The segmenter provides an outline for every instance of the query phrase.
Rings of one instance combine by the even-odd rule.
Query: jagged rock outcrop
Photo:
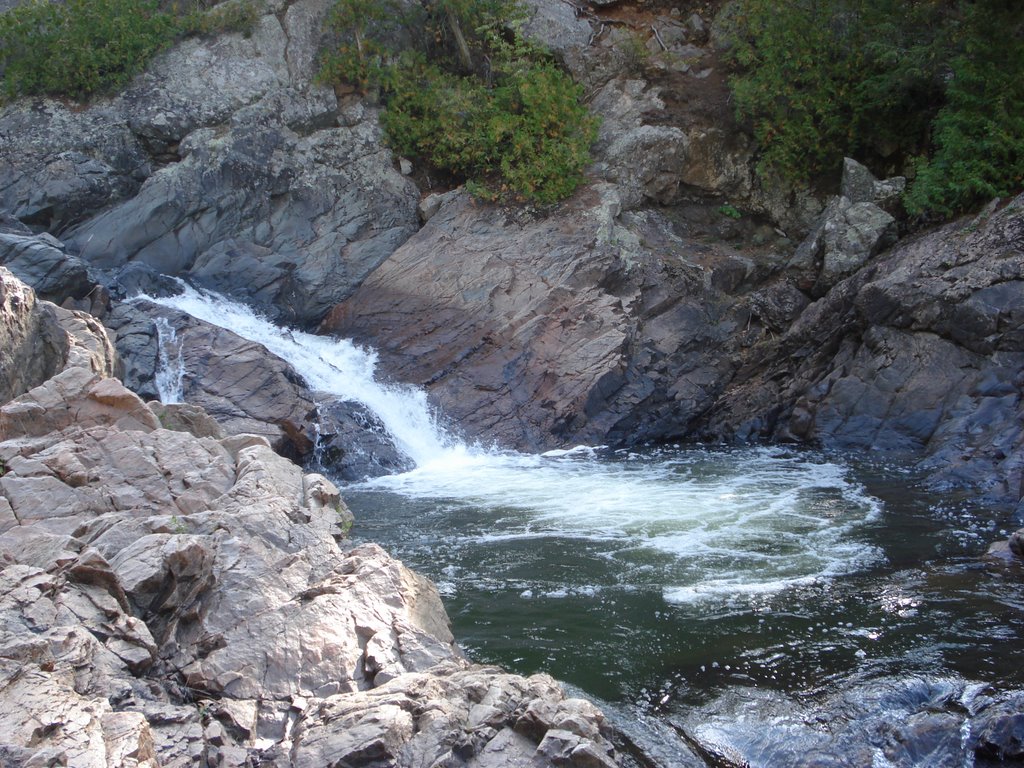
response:
[[[683,434],[689,419],[707,407],[733,371],[719,350],[744,331],[745,316],[734,312],[726,295],[711,286],[713,271],[700,266],[704,253],[690,250],[665,219],[652,214],[619,216],[617,189],[608,185],[596,188],[547,216],[520,216],[500,208],[476,205],[466,196],[452,200],[325,320],[324,329],[371,342],[380,350],[382,367],[394,377],[426,386],[457,425],[472,436],[486,436],[520,448],[541,449],[581,442],[634,442]],[[739,267],[741,283],[749,265],[724,259],[726,268]]]
[[[17,101],[0,111],[0,207],[20,220],[57,236],[88,264],[106,270],[137,262],[168,274],[190,273],[201,282],[259,305],[292,324],[313,324],[329,306],[341,299],[416,228],[417,189],[395,169],[391,154],[382,144],[374,110],[354,100],[340,105],[330,89],[311,85],[319,42],[318,25],[329,4],[322,0],[270,4],[251,35],[186,40],[158,58],[124,93],[74,110],[55,100]]]
[[[0,753],[19,764],[92,766],[422,764],[489,766],[547,764],[590,766],[615,764],[602,715],[589,703],[567,697],[548,676],[524,678],[468,663],[455,646],[436,589],[372,544],[349,548],[343,538],[353,520],[334,486],[322,476],[304,473],[257,436],[203,437],[162,427],[155,412],[109,374],[111,365],[95,355],[102,330],[74,315],[55,373],[0,408]],[[0,272],[4,295],[33,296],[6,272]],[[201,423],[196,411],[179,426]],[[25,313],[44,311],[25,301]]]
[[[1024,197],[1019,197],[989,216],[960,221],[909,239],[871,261],[805,309],[784,334],[753,349],[742,370],[705,418],[701,432],[707,436],[812,440],[839,447],[902,450],[924,454],[923,467],[943,486],[972,485],[1015,505],[1020,498],[1024,455],[1024,433],[1021,426],[1024,359]]]

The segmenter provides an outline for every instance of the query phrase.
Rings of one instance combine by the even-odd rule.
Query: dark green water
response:
[[[1019,569],[981,558],[988,545],[1010,527],[1004,511],[919,491],[914,476],[895,464],[837,463],[831,457],[777,450],[715,451],[682,450],[645,456],[568,458],[555,470],[529,462],[484,471],[471,466],[345,490],[345,497],[357,517],[355,536],[376,542],[439,584],[458,640],[476,661],[497,663],[521,673],[547,672],[593,696],[642,715],[702,703],[731,685],[753,686],[803,694],[840,688],[855,680],[901,673],[954,673],[974,680],[1022,683],[1018,655],[1024,648],[1024,612]],[[551,501],[560,490],[579,503]],[[689,486],[682,496],[671,492],[672,483]],[[815,516],[830,522],[818,526],[807,520]]]

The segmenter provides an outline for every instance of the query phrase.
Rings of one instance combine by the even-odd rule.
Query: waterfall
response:
[[[154,376],[155,384],[159,398],[163,404],[184,402],[183,389],[184,367],[181,342],[177,337],[176,331],[166,318],[159,317],[154,320],[157,336],[157,368]]]
[[[384,425],[398,449],[419,467],[466,453],[466,447],[441,427],[422,390],[411,385],[383,383],[375,375],[377,355],[346,340],[322,336],[276,326],[249,307],[210,291],[198,290],[183,284],[184,292],[175,296],[156,298],[148,296],[139,297],[157,304],[185,312],[196,318],[231,331],[248,340],[262,345],[272,353],[290,364],[304,379],[310,388],[337,398],[360,403],[376,415]]]
[[[848,477],[848,468],[828,460],[778,449],[747,449],[739,452],[690,449],[611,454],[581,447],[538,455],[470,448],[443,429],[419,387],[382,382],[376,375],[377,354],[347,341],[279,327],[244,305],[214,293],[185,287],[180,295],[163,298],[139,297],[226,329],[265,348],[291,365],[319,394],[362,405],[379,419],[399,450],[417,466],[412,471],[365,480],[345,491],[350,501],[384,492],[410,500],[417,521],[402,527],[414,532],[430,526],[418,502],[460,517],[452,546],[531,550],[569,542],[554,560],[568,559],[579,547],[629,565],[641,586],[656,571],[665,603],[677,605],[747,596],[751,598],[807,586],[859,570],[879,559],[878,549],[859,539],[860,531],[878,516],[881,506]],[[441,556],[444,545],[428,537],[429,549]],[[542,586],[526,584],[521,592],[540,595]],[[391,501],[386,521],[399,513]]]

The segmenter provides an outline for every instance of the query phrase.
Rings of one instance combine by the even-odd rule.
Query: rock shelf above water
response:
[[[56,351],[36,375],[41,381],[23,380],[0,410],[0,751],[10,764],[94,766],[297,765],[615,765],[604,717],[590,702],[568,698],[553,679],[542,674],[527,678],[468,663],[454,642],[436,588],[373,544],[351,548],[344,537],[353,520],[332,483],[279,457],[262,436],[203,437],[162,427],[158,414],[109,374],[116,362],[103,330],[88,318],[39,301],[6,270],[0,269],[2,359],[37,357],[32,346],[54,338]]]

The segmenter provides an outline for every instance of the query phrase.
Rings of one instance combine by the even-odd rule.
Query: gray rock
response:
[[[466,196],[442,208],[428,224],[367,279],[356,293],[327,316],[322,329],[374,344],[384,370],[395,378],[424,385],[463,432],[532,450],[584,443],[633,442],[677,433],[710,399],[732,370],[712,352],[735,332],[738,322],[717,292],[706,289],[704,268],[693,262],[691,245],[673,235],[666,221],[653,214],[621,214],[617,188],[606,184],[542,217],[513,217],[507,210],[473,204]]]
[[[90,263],[107,269],[138,261],[159,272],[174,275],[190,272],[203,284],[259,305],[296,325],[314,323],[331,304],[341,299],[416,228],[416,190],[391,166],[390,155],[379,147],[379,128],[372,124],[318,131],[306,139],[279,124],[241,125],[215,141],[200,143],[180,162],[161,170],[148,181],[136,196],[70,232],[66,240]]]
[[[665,107],[656,88],[648,88],[643,80],[616,79],[611,81],[596,94],[591,107],[603,117],[594,151],[598,159],[597,169],[605,178],[619,185],[621,204],[624,209],[634,208],[646,201],[668,203],[674,200],[682,181],[681,171],[688,157],[689,140],[683,131],[674,126],[655,126],[644,123],[644,113]]]
[[[72,316],[61,372],[0,407],[0,666],[0,759],[26,765],[155,765],[373,762],[411,768],[446,760],[493,765],[500,754],[534,765],[544,757],[537,744],[560,727],[575,739],[571,752],[559,752],[559,762],[580,767],[614,754],[597,709],[566,696],[550,677],[525,678],[470,664],[455,646],[438,593],[433,586],[370,543],[350,550],[340,544],[353,520],[333,484],[273,453],[265,439],[250,435],[218,439],[164,428],[138,397],[94,367],[97,327]],[[520,711],[548,712],[546,729],[531,740],[512,731]],[[0,270],[0,286],[31,299],[31,292]]]
[[[838,280],[851,274],[863,265],[868,259],[895,242],[897,235],[897,229],[895,219],[873,203],[846,203],[844,198],[840,198],[835,207],[830,206],[825,215],[823,238],[822,269],[818,280],[825,286],[834,285]]]
[[[0,232],[0,264],[4,265],[18,278],[32,287],[41,298],[59,303],[69,298],[81,299],[92,290],[93,285],[84,262],[73,255],[67,253],[62,244],[51,236],[45,234],[34,236]]]
[[[0,207],[23,222],[55,232],[82,221],[106,206],[133,195],[152,171],[151,160],[142,145],[129,129],[119,104],[103,100],[88,110],[80,111],[54,100],[17,101],[0,109]]]
[[[842,175],[840,196],[845,197],[853,203],[874,203],[890,212],[898,204],[899,198],[906,186],[906,179],[902,177],[895,177],[881,181],[874,177],[866,167],[850,158],[845,158]]]
[[[748,689],[726,693],[713,702],[679,718],[675,724],[708,762],[729,766],[752,765],[784,765],[802,768],[825,766],[832,768],[854,768],[886,760],[887,764],[904,768],[919,766],[959,766],[973,757],[970,745],[961,737],[968,718],[960,699],[968,695],[964,683],[942,680],[888,678],[856,686],[848,692],[804,703],[776,692]]]
[[[1019,422],[1024,340],[1018,332],[1024,272],[1024,252],[1020,249],[1023,200],[1000,211],[976,229],[955,223],[905,242],[871,260],[868,266],[840,282],[805,310],[786,332],[750,358],[745,374],[734,380],[706,422],[707,435],[744,435],[820,441],[834,446],[917,451],[921,457],[921,467],[938,487],[969,486],[1016,505],[1020,499],[1020,479],[1024,470],[1024,437]]]
[[[261,345],[245,340],[231,332],[195,319],[183,313],[142,302],[118,305],[105,321],[116,333],[116,344],[125,363],[125,380],[132,389],[151,399],[158,399],[154,375],[159,361],[156,321],[162,317],[174,330],[184,372],[182,381],[184,401],[203,409],[229,434],[252,433],[264,436],[276,450],[295,458],[305,457],[313,448],[311,425],[315,415],[314,395],[290,366],[272,355]]]

